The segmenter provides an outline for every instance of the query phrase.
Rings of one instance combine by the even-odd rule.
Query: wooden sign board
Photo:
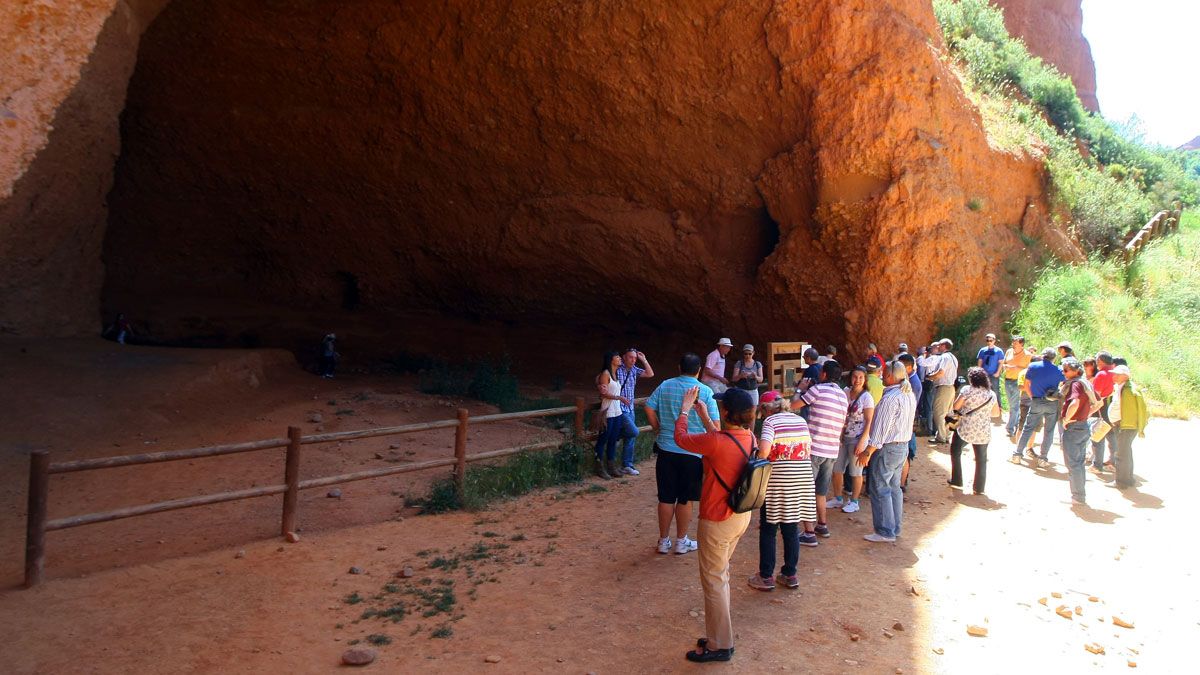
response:
[[[767,363],[768,382],[771,389],[778,391],[785,396],[790,396],[794,393],[796,383],[801,379],[803,370],[805,366],[802,356],[804,351],[811,347],[810,343],[801,342],[774,342],[768,343]]]

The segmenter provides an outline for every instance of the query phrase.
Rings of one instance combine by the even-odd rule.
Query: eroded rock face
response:
[[[0,56],[0,222],[0,334],[67,335],[91,332],[98,328],[98,306],[103,273],[100,256],[107,218],[105,197],[111,186],[114,165],[120,146],[118,118],[124,105],[125,89],[136,60],[138,36],[166,0],[81,1],[77,2],[0,2],[0,29],[6,48]]]
[[[592,326],[764,340],[801,338],[840,344],[927,338],[937,317],[953,317],[993,294],[1003,260],[1022,246],[1015,232],[1043,208],[1042,166],[1036,159],[993,150],[954,76],[941,64],[935,23],[927,0],[701,1],[686,3],[512,3],[454,0],[437,5],[372,1],[337,3],[174,0],[143,35],[124,115],[105,251],[106,305],[152,321],[162,337],[185,337],[200,330],[231,336],[244,329],[256,306],[289,307],[289,321],[254,328],[264,343],[323,324],[346,307],[380,327],[412,312],[432,312],[536,326],[570,337]],[[76,269],[94,269],[79,287],[98,282],[97,261],[84,249],[71,254]],[[82,304],[73,314],[95,318]]]
[[[1032,53],[1053,64],[1072,79],[1082,102],[1087,109],[1098,112],[1096,71],[1089,44],[1082,31],[1083,23],[1082,0],[991,0],[1004,10],[1006,24],[1010,33],[1023,38]]]

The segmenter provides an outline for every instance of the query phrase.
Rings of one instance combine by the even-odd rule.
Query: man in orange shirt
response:
[[[751,521],[751,513],[734,513],[728,505],[729,493],[721,483],[736,485],[748,460],[757,450],[752,430],[757,412],[748,391],[730,388],[720,395],[724,408],[721,419],[723,431],[694,434],[688,432],[690,414],[699,414],[706,428],[713,428],[705,405],[695,405],[700,396],[700,387],[693,387],[685,393],[674,428],[674,441],[681,449],[701,455],[704,474],[700,502],[700,517],[698,527],[698,557],[701,585],[704,591],[706,635],[697,642],[699,650],[687,652],[686,659],[697,662],[730,661],[734,651],[730,606],[729,563],[737,544]]]
[[[1019,403],[1021,394],[1018,382],[1021,373],[1030,365],[1032,356],[1026,351],[1024,336],[1012,336],[1011,346],[1007,351],[1001,364],[1008,414],[1006,430],[1011,442],[1015,442],[1019,424]]]

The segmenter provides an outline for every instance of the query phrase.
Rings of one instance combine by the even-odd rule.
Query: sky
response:
[[[1102,114],[1113,122],[1124,122],[1135,114],[1140,118],[1147,142],[1176,147],[1200,135],[1200,0],[1083,0],[1084,33],[1090,44],[1097,70],[1097,92]]]

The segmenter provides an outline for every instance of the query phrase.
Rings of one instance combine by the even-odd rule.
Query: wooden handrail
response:
[[[1168,234],[1176,230],[1182,217],[1181,209],[1159,211],[1143,226],[1133,233],[1123,248],[1124,261],[1130,263],[1144,248],[1153,239]]]
[[[262,450],[287,446],[289,442],[287,438],[278,438],[251,442],[178,450],[107,457],[51,463],[48,470],[52,474],[164,462],[216,456]]]
[[[25,588],[38,584],[43,578],[46,532],[187,508],[280,494],[285,494],[281,528],[282,535],[292,535],[297,527],[297,491],[447,466],[455,467],[453,477],[461,498],[467,463],[488,460],[529,451],[553,448],[562,444],[561,439],[466,455],[467,424],[511,421],[570,414],[574,415],[574,432],[577,437],[594,436],[597,432],[584,433],[583,416],[588,405],[579,397],[575,405],[539,410],[492,414],[471,418],[467,409],[459,409],[457,419],[418,423],[388,427],[302,436],[298,427],[289,427],[287,437],[216,446],[50,463],[48,453],[43,450],[32,453],[27,526]],[[50,476],[54,474],[217,456],[270,449],[287,446],[284,484],[181,498],[99,512],[46,520]],[[300,446],[309,444],[410,433],[456,427],[455,453],[452,457],[299,481]],[[645,403],[647,397],[635,399],[634,404]],[[652,427],[642,426],[639,431],[648,431]]]

